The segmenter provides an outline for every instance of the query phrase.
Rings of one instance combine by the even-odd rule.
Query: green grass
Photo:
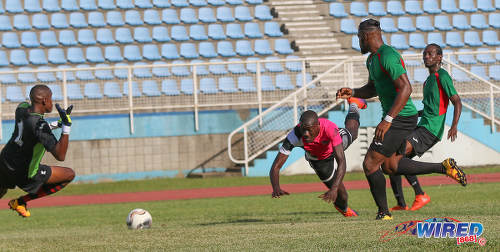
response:
[[[466,188],[455,185],[424,187],[425,191],[432,197],[432,203],[416,212],[394,212],[394,221],[374,221],[376,209],[369,190],[349,190],[349,205],[360,213],[360,218],[344,218],[330,205],[323,202],[316,197],[319,193],[295,194],[277,199],[271,199],[269,195],[258,196],[149,202],[63,207],[33,208],[31,218],[22,219],[10,210],[1,210],[0,251],[13,250],[42,251],[62,251],[75,250],[80,251],[109,250],[174,251],[183,250],[266,251],[273,250],[282,251],[327,250],[331,251],[348,250],[377,250],[394,251],[398,250],[445,251],[460,249],[500,251],[500,183],[480,184],[469,184]],[[454,239],[420,239],[416,237],[404,235],[387,242],[379,242],[381,232],[389,230],[399,223],[410,220],[419,220],[442,216],[452,217],[462,221],[481,222],[484,226],[483,237],[487,239],[486,247],[481,247],[477,244],[464,244],[458,247]],[[153,228],[149,230],[127,230],[125,220],[128,213],[132,208],[144,208],[151,212],[153,219]],[[309,175],[289,179],[303,182],[309,182]],[[404,188],[408,201],[413,198],[413,192]],[[389,191],[389,206],[396,204]],[[225,184],[215,184],[212,186],[237,185],[235,181]],[[199,183],[207,185],[205,180],[196,180]],[[132,188],[142,191],[143,187]],[[119,185],[128,186],[127,182]],[[71,190],[80,186],[76,184]],[[189,183],[194,180],[185,180]]]

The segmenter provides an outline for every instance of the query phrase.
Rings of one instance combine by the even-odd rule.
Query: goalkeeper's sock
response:
[[[378,169],[377,171],[369,175],[366,175],[366,177],[370,186],[370,190],[377,206],[378,206],[378,212],[387,213],[389,212],[387,204],[386,189],[386,181],[384,176],[381,170]]]
[[[39,192],[35,193],[28,194],[19,198],[18,201],[21,203],[25,203],[32,200],[46,196],[57,192],[64,188],[67,184],[66,181],[65,183],[53,184],[46,184],[41,187],[38,191]]]

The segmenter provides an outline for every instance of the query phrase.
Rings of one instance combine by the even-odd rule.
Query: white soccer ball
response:
[[[127,218],[127,222],[126,222],[129,229],[143,229],[150,228],[152,224],[152,218],[151,214],[147,211],[143,209],[137,208],[138,209],[134,209],[128,214]]]

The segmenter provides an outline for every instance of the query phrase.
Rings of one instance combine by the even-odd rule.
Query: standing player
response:
[[[281,147],[279,152],[274,161],[270,173],[270,179],[273,190],[272,197],[277,199],[282,195],[288,195],[290,194],[280,188],[279,179],[279,172],[294,147],[302,147],[305,151],[305,157],[320,179],[325,184],[329,190],[320,196],[323,200],[329,203],[333,202],[336,209],[347,218],[359,215],[347,205],[348,194],[342,181],[346,171],[346,162],[344,152],[353,141],[357,138],[359,125],[359,109],[366,109],[366,103],[363,99],[352,98],[347,101],[349,101],[349,111],[345,120],[345,128],[338,129],[335,123],[323,118],[319,118],[315,112],[310,110],[303,113],[300,118],[300,123],[288,134]],[[334,159],[337,163],[337,169],[334,165]]]
[[[52,112],[52,91],[45,85],[36,85],[31,89],[30,94],[31,105],[25,102],[21,103],[17,108],[15,114],[15,129],[11,138],[0,153],[0,198],[6,193],[8,189],[13,189],[17,186],[29,194],[12,200],[8,202],[9,207],[23,217],[29,217],[30,213],[27,208],[27,202],[42,197],[52,194],[60,190],[73,180],[75,174],[72,169],[58,166],[47,166],[39,163],[47,149],[58,161],[64,161],[68,147],[71,124],[71,120],[69,114],[73,106],[70,106],[66,112],[56,103],[56,107],[61,118],[62,134],[58,142],[53,134],[49,125],[44,119],[44,114]]]
[[[376,220],[391,220],[392,216],[387,206],[386,185],[385,177],[380,169],[381,165],[385,173],[400,175],[414,175],[432,173],[440,173],[445,174],[466,185],[465,175],[456,165],[453,159],[448,159],[439,164],[419,162],[406,158],[402,158],[406,149],[406,138],[416,127],[418,118],[416,109],[410,97],[412,91],[401,56],[395,49],[383,43],[381,32],[380,23],[372,18],[359,23],[358,32],[359,41],[362,55],[371,51],[366,63],[369,74],[369,79],[367,84],[360,88],[353,89],[347,88],[342,88],[337,91],[337,97],[346,99],[351,97],[368,98],[378,96],[383,110],[383,120],[376,126],[375,135],[363,162],[363,168],[369,184],[372,195],[378,208]]]
[[[454,111],[452,124],[447,137],[453,142],[457,136],[457,127],[461,112],[462,106],[460,98],[455,89],[451,78],[447,71],[441,68],[442,60],[442,50],[440,46],[436,44],[429,44],[425,49],[423,53],[423,59],[425,66],[429,71],[429,75],[424,83],[423,96],[423,102],[424,106],[423,110],[418,112],[422,116],[417,128],[407,137],[406,150],[406,156],[412,158],[417,155],[421,156],[434,145],[441,140],[444,130],[444,125],[446,118],[446,114],[449,100],[454,106]],[[417,210],[430,202],[430,198],[427,194],[423,192],[415,175],[405,175],[408,181],[415,191],[416,198],[410,210]],[[408,210],[403,195],[401,179],[401,175],[391,175],[390,178],[392,188],[398,204],[390,210]]]

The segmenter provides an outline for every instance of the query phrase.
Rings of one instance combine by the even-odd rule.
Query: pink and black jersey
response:
[[[333,154],[333,148],[338,145],[342,144],[342,140],[340,136],[338,128],[336,124],[328,120],[323,118],[319,118],[320,130],[318,135],[313,142],[309,143],[304,142],[300,129],[300,124],[295,127],[287,136],[287,137],[280,148],[280,152],[288,156],[294,147],[299,147],[303,148],[306,152],[306,160],[321,160],[325,159],[329,157]]]

